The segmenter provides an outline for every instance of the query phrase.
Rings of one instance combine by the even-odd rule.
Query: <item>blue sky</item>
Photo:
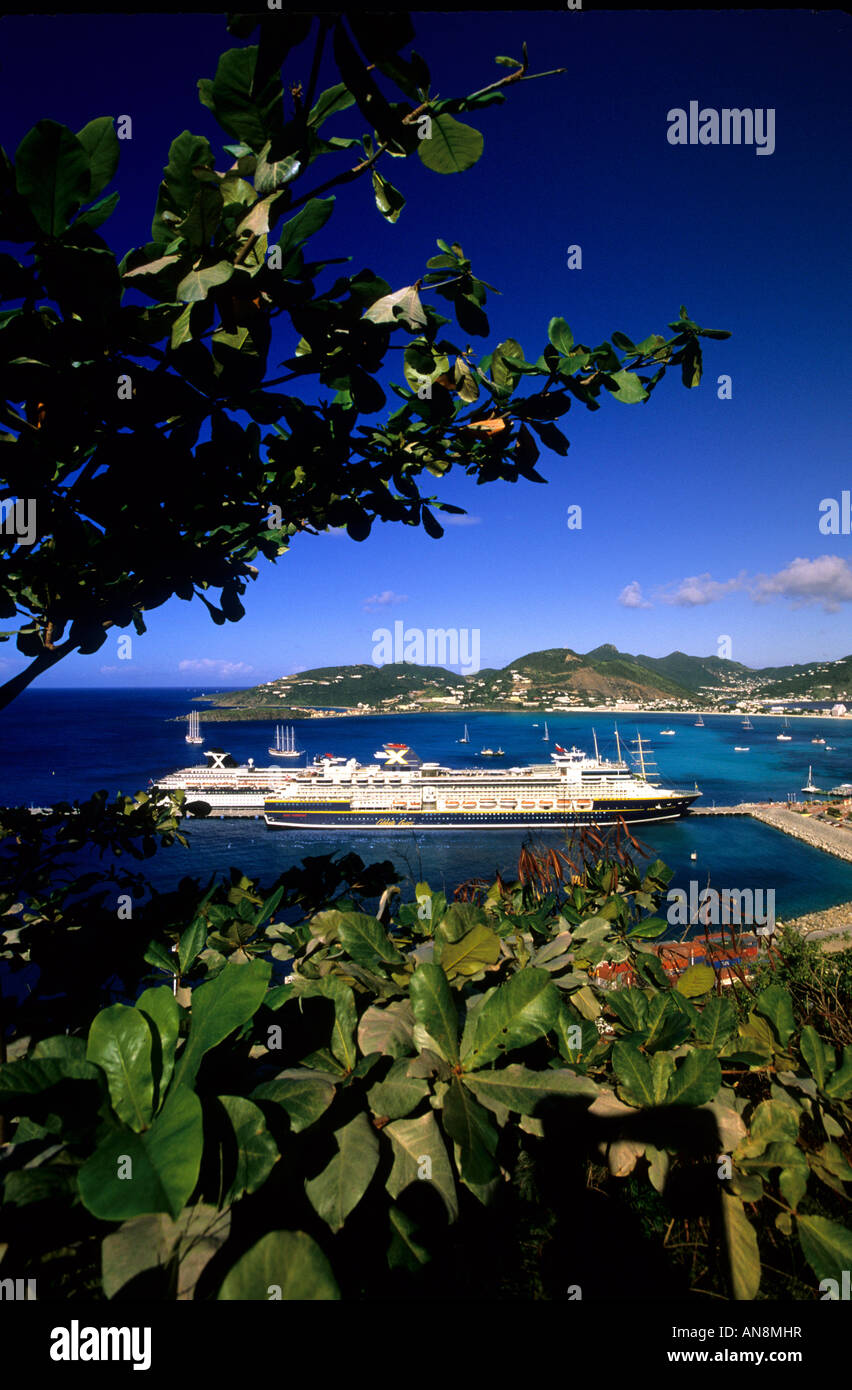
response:
[[[687,392],[672,372],[647,405],[625,406],[605,394],[598,413],[573,408],[562,424],[572,444],[566,460],[544,452],[539,468],[549,483],[475,485],[451,474],[437,494],[471,513],[437,542],[411,529],[378,524],[362,545],[343,535],[302,538],[249,589],[243,621],[215,628],[201,605],[174,601],[150,614],[148,635],[134,639],[132,660],[118,660],[115,634],[95,656],[66,658],[40,685],[245,685],[307,667],[372,660],[374,630],[402,619],[407,627],[479,630],[482,666],[499,666],[532,649],[563,645],[583,652],[607,640],[630,652],[715,654],[724,635],[734,658],[752,666],[839,657],[852,650],[852,536],[821,534],[819,502],[850,488],[850,215],[848,78],[852,21],[843,13],[565,13],[416,16],[417,40],[441,96],[476,90],[504,72],[492,60],[528,44],[532,71],[565,65],[566,74],[517,86],[504,105],[478,112],[473,122],[485,133],[484,158],[465,175],[430,175],[417,160],[389,162],[387,173],[409,200],[395,227],[379,217],[365,181],[340,191],[335,216],[311,244],[318,255],[350,254],[399,288],[416,280],[438,237],[461,241],[477,272],[504,292],[489,300],[492,338],[474,342],[482,352],[511,334],[533,361],[543,349],[549,317],[562,314],[578,340],[595,345],[618,328],[636,340],[664,329],[683,303],[700,324],[733,332],[728,342],[707,342],[702,386]],[[226,138],[196,98],[195,78],[214,74],[218,53],[234,45],[221,16],[9,17],[0,22],[0,140],[11,154],[34,121],[48,116],[77,129],[94,116],[131,114],[134,139],[125,143],[117,182],[122,202],[103,232],[118,251],[146,242],[156,190],[171,138],[185,127],[209,137],[217,153]],[[670,145],[666,113],[695,99],[701,107],[775,110],[775,151],[760,157],[753,146]],[[0,676],[21,665],[9,643],[2,650]],[[350,113],[342,113],[328,133],[353,133]],[[717,376],[731,375],[732,399],[718,399]],[[582,270],[567,269],[566,251],[582,246]],[[582,530],[566,526],[571,504],[582,506]],[[282,336],[273,363],[293,350]],[[304,76],[302,58],[285,75]]]

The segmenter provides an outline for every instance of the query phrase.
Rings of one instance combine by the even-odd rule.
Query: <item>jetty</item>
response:
[[[822,803],[815,804],[813,811],[809,811],[806,804],[799,810],[793,810],[787,802],[765,802],[761,803],[740,803],[730,806],[694,809],[690,810],[690,816],[729,816],[746,815],[827,853],[848,861],[852,861],[852,827],[845,823],[833,825],[824,820],[816,819],[816,812],[825,810]]]

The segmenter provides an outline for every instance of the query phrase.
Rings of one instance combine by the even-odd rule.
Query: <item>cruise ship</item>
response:
[[[263,811],[265,799],[282,788],[296,774],[278,766],[257,767],[251,758],[246,764],[240,764],[227,752],[218,747],[204,750],[205,763],[182,768],[158,778],[150,783],[150,789],[170,791],[183,790],[189,800],[202,800],[216,810],[254,808],[259,812]]]
[[[578,748],[564,749],[559,744],[547,763],[501,769],[451,769],[435,762],[422,762],[409,744],[387,743],[376,753],[373,765],[329,756],[316,760],[313,767],[292,775],[264,801],[264,818],[269,827],[444,830],[491,827],[517,830],[538,827],[610,826],[620,821],[632,824],[674,820],[686,814],[700,790],[676,790],[654,784],[640,737],[635,769],[631,770],[618,749],[618,758],[610,761],[587,755]]]

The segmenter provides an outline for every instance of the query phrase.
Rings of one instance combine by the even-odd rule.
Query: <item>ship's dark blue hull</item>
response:
[[[322,803],[306,808],[304,803],[290,803],[277,799],[266,799],[264,813],[267,824],[274,828],[346,828],[350,830],[403,829],[429,830],[478,829],[488,828],[512,830],[538,828],[564,829],[585,826],[607,826],[622,821],[628,824],[676,820],[688,812],[695,795],[691,794],[661,802],[654,798],[632,801],[626,806],[623,801],[602,801],[589,811],[536,810],[454,811],[440,810],[349,810],[333,804],[324,807]]]

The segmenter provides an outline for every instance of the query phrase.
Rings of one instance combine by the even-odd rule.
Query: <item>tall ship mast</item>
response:
[[[289,759],[301,757],[304,750],[296,748],[294,728],[290,726],[282,730],[282,726],[277,725],[275,732],[275,745],[269,747],[268,751],[271,756]]]
[[[199,711],[193,710],[187,715],[188,730],[184,741],[189,744],[198,745],[204,741],[199,731]]]

